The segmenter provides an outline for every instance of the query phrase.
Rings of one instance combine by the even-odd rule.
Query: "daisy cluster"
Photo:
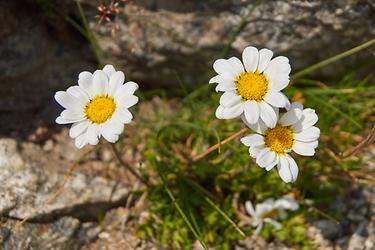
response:
[[[273,52],[267,48],[259,50],[254,47],[246,47],[242,54],[242,61],[234,56],[228,59],[219,59],[214,62],[213,67],[217,75],[210,79],[209,83],[217,83],[216,91],[224,92],[220,99],[220,104],[216,111],[216,118],[221,119],[229,119],[240,117],[245,124],[255,132],[241,139],[242,143],[249,147],[249,155],[256,159],[257,164],[268,171],[277,166],[279,175],[283,181],[287,183],[296,181],[298,174],[298,167],[295,161],[291,156],[292,151],[297,154],[305,156],[313,156],[318,145],[318,139],[321,131],[313,125],[318,121],[318,117],[313,109],[303,107],[301,103],[291,103],[282,91],[288,86],[290,80],[289,76],[291,69],[288,58],[284,56],[273,57]]]
[[[319,120],[314,110],[309,108],[304,109],[301,103],[291,103],[281,91],[289,85],[289,76],[291,69],[288,58],[281,56],[273,57],[273,52],[267,48],[259,50],[254,47],[246,47],[242,54],[242,61],[234,56],[228,59],[219,59],[214,62],[213,67],[217,75],[210,79],[209,83],[218,83],[215,90],[224,92],[220,99],[220,104],[216,111],[216,117],[220,119],[229,119],[240,117],[246,125],[255,132],[241,139],[242,143],[249,147],[249,155],[256,159],[257,164],[268,171],[277,166],[278,172],[282,180],[287,183],[296,181],[298,174],[298,168],[296,162],[291,156],[292,151],[297,154],[307,156],[313,156],[318,145],[320,130],[313,125]],[[123,72],[115,70],[112,65],[107,65],[101,70],[97,70],[93,73],[85,71],[79,74],[78,84],[70,87],[65,91],[58,91],[55,95],[55,99],[65,109],[55,121],[60,124],[72,124],[69,134],[75,140],[75,144],[79,149],[88,144],[96,145],[101,137],[112,143],[116,142],[124,129],[124,125],[130,123],[133,118],[129,108],[138,102],[138,97],[134,95],[139,86],[134,82],[125,82],[125,76]]]

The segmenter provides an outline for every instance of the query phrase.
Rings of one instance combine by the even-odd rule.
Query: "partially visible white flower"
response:
[[[288,58],[281,56],[273,58],[273,52],[268,49],[263,49],[259,50],[254,47],[248,47],[244,49],[242,56],[242,63],[238,58],[234,57],[227,59],[219,59],[214,62],[213,67],[218,75],[210,79],[209,83],[218,83],[215,90],[224,92],[220,99],[220,104],[216,111],[216,117],[219,119],[231,119],[239,116],[249,124],[255,124],[260,120],[264,122],[268,127],[272,128],[276,125],[278,108],[289,108],[290,103],[287,97],[281,91],[289,84],[289,75],[291,68]]]
[[[55,98],[58,103],[66,109],[56,119],[57,124],[66,124],[73,123],[69,132],[70,137],[75,139],[75,143],[76,147],[81,148],[88,144],[95,145],[98,143],[100,137],[102,136],[108,141],[112,143],[117,141],[124,128],[124,124],[130,123],[133,117],[128,108],[134,105],[138,102],[138,97],[132,94],[138,89],[138,85],[134,82],[127,82],[124,84],[125,78],[124,73],[120,71],[116,71],[112,65],[107,65],[101,70],[96,70],[93,74],[89,72],[85,71],[79,74],[78,81],[78,85],[71,86],[65,91],[59,91],[55,94]]]
[[[262,121],[254,125],[252,124],[246,124],[251,128],[260,134],[252,134],[242,138],[240,142],[249,147],[249,153],[251,157],[256,158],[256,162],[260,167],[264,168],[268,171],[277,165],[279,175],[283,181],[287,183],[296,181],[298,174],[298,167],[295,161],[289,154],[292,150],[299,155],[308,156],[313,156],[315,153],[315,149],[318,145],[318,139],[320,135],[320,130],[313,125],[319,120],[314,110],[309,108],[304,109],[301,103],[293,103],[288,111],[279,118],[275,127],[268,128]]]
[[[246,212],[252,217],[252,226],[256,227],[255,234],[259,234],[262,228],[264,223],[269,223],[273,225],[277,229],[279,229],[283,226],[276,219],[285,219],[287,216],[287,210],[295,211],[300,207],[294,198],[287,196],[285,196],[275,201],[272,197],[268,199],[263,202],[256,205],[255,210],[250,200],[245,203]]]

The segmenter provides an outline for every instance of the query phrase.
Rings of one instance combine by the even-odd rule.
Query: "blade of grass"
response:
[[[208,197],[207,193],[211,194],[210,195],[209,196],[213,197],[213,195],[206,190],[193,180],[184,176],[183,175],[183,180],[196,190],[198,194],[199,194],[204,198],[206,202],[212,206],[226,221],[230,223],[241,236],[245,238],[247,236],[232,219],[219,207]]]
[[[89,36],[84,28],[83,28],[73,19],[67,15],[66,14],[62,14],[62,15],[65,20],[66,21],[74,27],[72,28],[74,28],[82,35],[88,40],[89,40]]]
[[[316,101],[317,102],[331,109],[336,113],[346,119],[356,127],[360,129],[362,128],[361,124],[360,124],[355,120],[351,117],[334,106],[327,101],[325,101],[313,94],[308,92],[309,91],[304,91],[304,94],[310,97]]]
[[[341,59],[354,54],[375,44],[375,38],[374,38],[360,45],[341,53],[324,60],[320,62],[310,66],[302,70],[295,73],[291,76],[291,79],[294,80],[299,78],[316,70]]]
[[[80,0],[75,0],[79,14],[83,24],[84,29],[86,30],[88,41],[89,41],[97,59],[99,64],[99,66],[103,66],[101,58],[101,51],[100,47],[97,42],[93,34],[92,33],[90,28],[88,22],[81,5]]]
[[[183,219],[194,236],[200,243],[204,249],[208,250],[207,246],[206,245],[201,238],[194,228],[191,223],[188,219],[186,215],[181,208],[178,203],[174,196],[168,187],[166,183],[165,177],[160,173],[159,174],[161,178],[165,189],[173,204]]]

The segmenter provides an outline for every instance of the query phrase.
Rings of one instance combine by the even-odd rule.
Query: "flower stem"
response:
[[[77,7],[83,26],[84,30],[86,31],[86,35],[85,36],[88,40],[91,46],[98,61],[100,67],[103,66],[102,61],[102,52],[100,47],[91,30],[87,19],[82,8],[80,0],[75,0]],[[78,29],[78,31],[81,31],[81,29]],[[76,25],[73,26],[76,27]]]
[[[312,72],[318,69],[334,62],[351,55],[356,53],[375,44],[375,38],[374,38],[360,45],[348,50],[344,52],[334,56],[315,64],[308,67],[292,75],[291,78],[294,80]]]
[[[124,162],[122,158],[120,153],[116,147],[115,144],[110,143],[110,145],[114,154],[114,155],[117,159],[120,164],[121,165],[132,173],[134,177],[136,177],[138,179],[147,186],[149,186],[149,183],[140,175],[132,168],[127,164]]]
[[[220,147],[220,146],[225,144],[236,138],[241,135],[248,130],[248,128],[244,128],[239,131],[233,134],[224,140],[214,145],[209,148],[204,152],[192,158],[192,161],[195,162],[206,156]]]

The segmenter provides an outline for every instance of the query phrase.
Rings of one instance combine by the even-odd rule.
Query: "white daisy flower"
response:
[[[242,138],[241,142],[249,147],[249,153],[251,157],[256,158],[256,162],[260,167],[264,168],[268,171],[277,165],[279,175],[283,181],[287,183],[296,181],[298,174],[298,167],[294,159],[288,154],[292,151],[300,155],[307,156],[313,156],[315,153],[315,149],[318,145],[318,139],[320,135],[320,131],[318,127],[313,126],[318,120],[315,110],[308,108],[304,110],[302,104],[298,103],[292,103],[290,109],[278,119],[277,126],[269,128],[261,121],[254,125],[246,124],[251,128],[260,134],[252,134]]]
[[[273,58],[273,52],[268,49],[263,49],[259,50],[254,47],[246,47],[242,54],[242,63],[238,58],[234,57],[227,59],[219,59],[214,62],[213,67],[218,75],[210,79],[209,83],[218,83],[215,90],[224,92],[220,99],[220,104],[216,111],[216,117],[219,119],[230,119],[241,116],[248,124],[256,124],[261,118],[268,127],[274,127],[277,121],[277,112],[278,108],[289,108],[290,103],[287,97],[281,91],[289,84],[289,75],[291,68],[288,58],[281,56]]]
[[[285,196],[275,201],[273,198],[268,199],[263,202],[256,205],[255,210],[250,200],[245,203],[245,207],[247,212],[252,218],[252,226],[256,227],[255,234],[258,234],[261,230],[264,223],[268,223],[272,224],[275,228],[279,229],[283,226],[276,220],[279,219],[285,219],[287,216],[287,210],[295,211],[300,207],[294,198],[287,196]]]
[[[73,123],[69,132],[70,137],[75,139],[75,144],[79,149],[88,144],[95,145],[98,143],[100,137],[102,136],[108,141],[112,143],[117,141],[124,128],[124,124],[130,123],[133,117],[128,108],[134,105],[138,102],[138,97],[132,94],[138,89],[138,85],[134,82],[127,82],[124,84],[125,78],[124,73],[120,71],[116,71],[112,65],[107,65],[101,70],[96,70],[93,74],[89,72],[85,71],[79,74],[78,85],[70,87],[65,91],[59,91],[55,94],[55,98],[58,103],[66,109],[56,119],[57,124],[66,124]]]

